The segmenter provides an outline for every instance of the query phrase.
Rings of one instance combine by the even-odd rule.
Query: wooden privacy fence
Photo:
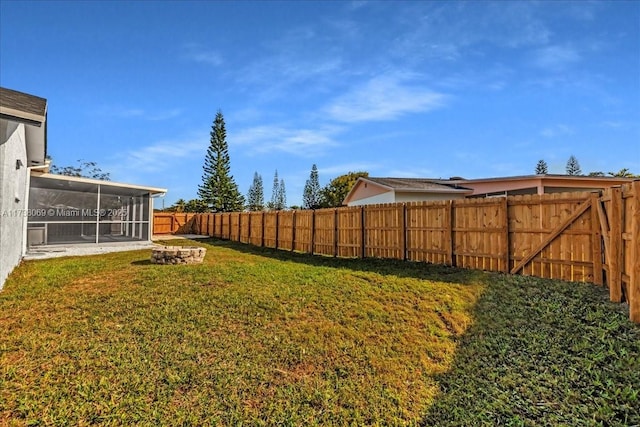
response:
[[[197,214],[192,229],[197,233],[272,248],[338,257],[369,257],[399,259],[572,281],[587,282],[608,286],[612,302],[629,302],[631,319],[640,324],[640,180],[631,184],[598,192],[563,193],[470,199],[435,202],[416,202],[314,210]]]
[[[153,220],[153,235],[166,234],[187,234],[191,233],[193,225],[195,221],[196,214],[192,213],[163,213],[155,212]]]

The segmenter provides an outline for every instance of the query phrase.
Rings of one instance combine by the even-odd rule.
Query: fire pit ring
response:
[[[202,263],[206,254],[206,248],[191,246],[160,246],[152,249],[152,252],[150,261],[154,264],[169,264],[173,265],[186,264],[197,264]]]

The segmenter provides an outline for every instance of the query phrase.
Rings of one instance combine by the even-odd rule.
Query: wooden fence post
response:
[[[292,231],[291,235],[292,241],[291,246],[291,252],[294,252],[295,250],[295,238],[296,232],[295,234],[296,228],[296,221],[295,223],[296,215],[296,210],[293,210],[292,215]]]
[[[600,196],[599,192],[591,192],[591,225],[592,229],[591,238],[592,249],[593,267],[593,279],[595,284],[602,286],[603,282],[602,246],[602,237],[598,215],[598,211],[597,207],[600,202]]]
[[[275,220],[275,249],[278,249],[279,245],[279,218],[280,210],[276,211]]]
[[[453,200],[449,200],[447,203],[447,241],[448,245],[447,249],[449,261],[449,266],[456,266],[455,247],[454,223],[455,219],[455,209]]]
[[[338,209],[334,207],[334,257],[338,257],[338,240],[339,236],[338,215]]]
[[[264,247],[265,225],[265,212],[261,210],[261,247]]]
[[[616,302],[621,302],[622,298],[623,243],[622,228],[623,213],[622,208],[622,191],[620,187],[612,188],[611,195],[611,208],[608,215],[610,231],[610,237],[611,259],[608,260],[609,268],[609,277],[608,277],[610,296],[610,300]]]
[[[402,253],[402,260],[406,261],[408,257],[407,256],[407,236],[408,232],[407,225],[407,208],[405,203],[402,203],[402,212],[400,217],[401,221],[401,228],[402,230],[401,235],[402,243],[401,241]]]
[[[361,258],[364,259],[366,254],[366,245],[365,240],[366,236],[365,223],[365,205],[361,206]]]
[[[511,249],[510,240],[509,217],[509,213],[508,209],[509,205],[508,196],[503,197],[502,210],[502,220],[504,223],[503,247],[504,253],[504,260],[505,266],[502,271],[505,273],[509,273],[510,269],[510,261],[511,255],[510,253]]]
[[[311,220],[310,241],[310,249],[309,253],[312,254],[314,253],[315,235],[315,209],[311,210]]]
[[[247,240],[248,245],[249,244],[252,244],[251,240],[251,236],[252,220],[252,215],[250,211],[246,216],[247,216],[248,220]]]
[[[636,180],[631,185],[632,197],[627,199],[632,205],[631,209],[627,211],[631,214],[631,263],[629,275],[630,279],[628,286],[630,317],[630,321],[640,324],[640,180]]]

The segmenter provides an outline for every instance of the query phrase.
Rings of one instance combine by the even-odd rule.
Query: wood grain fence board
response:
[[[453,204],[455,212],[455,220],[453,225],[454,241],[454,252],[456,256],[456,265],[466,268],[474,268],[492,271],[499,271],[504,268],[501,261],[506,256],[499,251],[503,245],[504,231],[507,224],[503,221],[502,206],[503,202],[498,198],[493,198],[489,200],[479,199],[456,200]]]
[[[230,235],[230,240],[240,242],[240,236],[241,214],[238,212],[233,212],[229,214],[230,218],[229,217],[230,223],[229,229]]]
[[[608,283],[609,281],[610,300],[616,302],[622,302],[622,295],[623,253],[623,240],[617,236],[622,236],[623,230],[623,201],[621,188],[617,187],[611,189],[611,200],[608,212],[608,216],[610,227],[611,242],[610,243],[611,258],[608,260],[609,272]]]
[[[269,211],[264,213],[264,246],[270,248],[277,248],[277,242],[278,220],[278,211]]]
[[[404,235],[404,230],[402,226],[404,211],[402,204],[384,204],[382,205],[369,205],[364,207],[365,219],[365,256],[375,258],[404,259],[403,247]]]
[[[341,208],[337,210],[338,222],[339,226],[337,234],[337,255],[341,257],[353,258],[361,256],[363,226],[362,221],[362,208],[358,207],[349,207],[345,208]]]
[[[632,257],[634,253],[633,246],[640,244],[636,239],[635,243],[632,238],[633,234],[633,199],[632,186],[622,186],[623,214],[622,239],[623,256],[622,269],[623,300],[629,302],[631,274],[633,261]]]
[[[571,259],[570,253],[568,257],[566,251],[571,251],[571,245],[565,242],[564,249],[562,243],[563,243],[561,233],[567,228],[572,225],[574,221],[584,214],[591,205],[591,199],[586,199],[575,211],[565,218],[566,215],[562,215],[558,218],[562,221],[551,233],[549,233],[541,243],[531,249],[531,251],[511,270],[511,274],[515,274],[519,271],[545,248],[550,245],[560,236],[561,243],[559,246],[561,250],[559,251],[560,259]],[[567,213],[567,208],[563,207],[563,212]]]
[[[250,241],[250,235],[249,235],[251,227],[251,212],[239,212],[239,226],[238,224],[239,231],[239,236],[238,241],[242,243],[248,244]]]
[[[407,257],[409,260],[427,262],[439,264],[444,264],[448,263],[448,246],[446,241],[449,237],[448,232],[449,228],[447,222],[447,210],[450,205],[446,202],[425,203],[423,202],[415,202],[406,205],[407,229]]]
[[[250,224],[248,232],[248,243],[257,246],[263,246],[263,241],[264,237],[263,233],[264,219],[264,213],[260,211],[260,212],[248,212],[249,224]]]
[[[293,234],[294,226],[293,228],[294,211],[280,211],[278,219],[278,236],[277,247],[280,249],[289,250],[289,251],[293,250]]]
[[[591,211],[591,233],[589,244],[592,250],[592,265],[593,283],[600,286],[604,285],[603,272],[603,250],[602,235],[600,231],[599,214],[598,210],[601,206],[598,193],[594,192],[591,195],[592,204]]]
[[[640,323],[640,180],[636,180],[630,186],[631,194],[627,199],[628,208],[627,213],[631,218],[631,225],[630,229],[631,235],[630,241],[631,245],[631,261],[629,267],[629,300],[630,320],[636,323]]]
[[[300,210],[295,212],[295,218],[294,227],[295,231],[294,240],[294,250],[300,252],[311,253],[313,249],[312,246],[312,239],[313,215],[314,215],[312,210]]]
[[[314,227],[313,250],[313,254],[327,255],[334,256],[336,247],[335,236],[336,238],[336,214],[335,209],[321,209],[315,211],[315,214],[313,223]]]
[[[171,234],[172,232],[173,217],[169,214],[165,214],[155,213],[153,223],[153,235],[166,234]]]

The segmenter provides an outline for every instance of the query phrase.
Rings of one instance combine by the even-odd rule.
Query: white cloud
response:
[[[184,57],[189,60],[214,66],[218,66],[223,65],[224,61],[221,54],[217,51],[204,48],[201,44],[191,43],[184,46],[185,51]]]
[[[317,129],[293,129],[285,127],[273,125],[274,126],[259,126],[246,129],[239,132],[230,137],[230,141],[235,144],[250,146],[253,153],[262,153],[276,151],[284,152],[304,157],[310,157],[318,154],[333,146],[339,145],[333,138],[341,129],[334,126],[329,126]]]
[[[540,135],[546,138],[553,138],[561,136],[570,135],[575,134],[574,130],[570,127],[566,125],[562,124],[558,124],[553,126],[547,127],[540,131]]]
[[[561,70],[574,63],[579,61],[581,57],[577,50],[568,46],[552,45],[535,50],[533,54],[533,62],[537,67],[552,70]]]
[[[197,159],[200,165],[208,144],[209,140],[206,134],[202,134],[180,139],[159,141],[149,145],[138,148],[125,151],[121,154],[116,156],[113,163],[107,170],[114,171],[114,174],[121,174],[130,175],[132,170],[136,173],[149,173],[169,170],[179,162],[187,161],[191,158]]]
[[[332,119],[341,122],[348,122],[381,121],[392,120],[406,114],[413,113],[425,112],[442,107],[447,99],[446,95],[438,93],[424,87],[408,85],[404,83],[402,78],[385,76],[372,79],[365,84],[344,95],[339,97],[331,104],[324,109]]]
[[[139,108],[108,107],[102,107],[95,113],[99,115],[130,119],[137,119],[151,121],[159,121],[168,120],[180,116],[183,110],[175,108],[167,110],[153,111],[149,111]]]

